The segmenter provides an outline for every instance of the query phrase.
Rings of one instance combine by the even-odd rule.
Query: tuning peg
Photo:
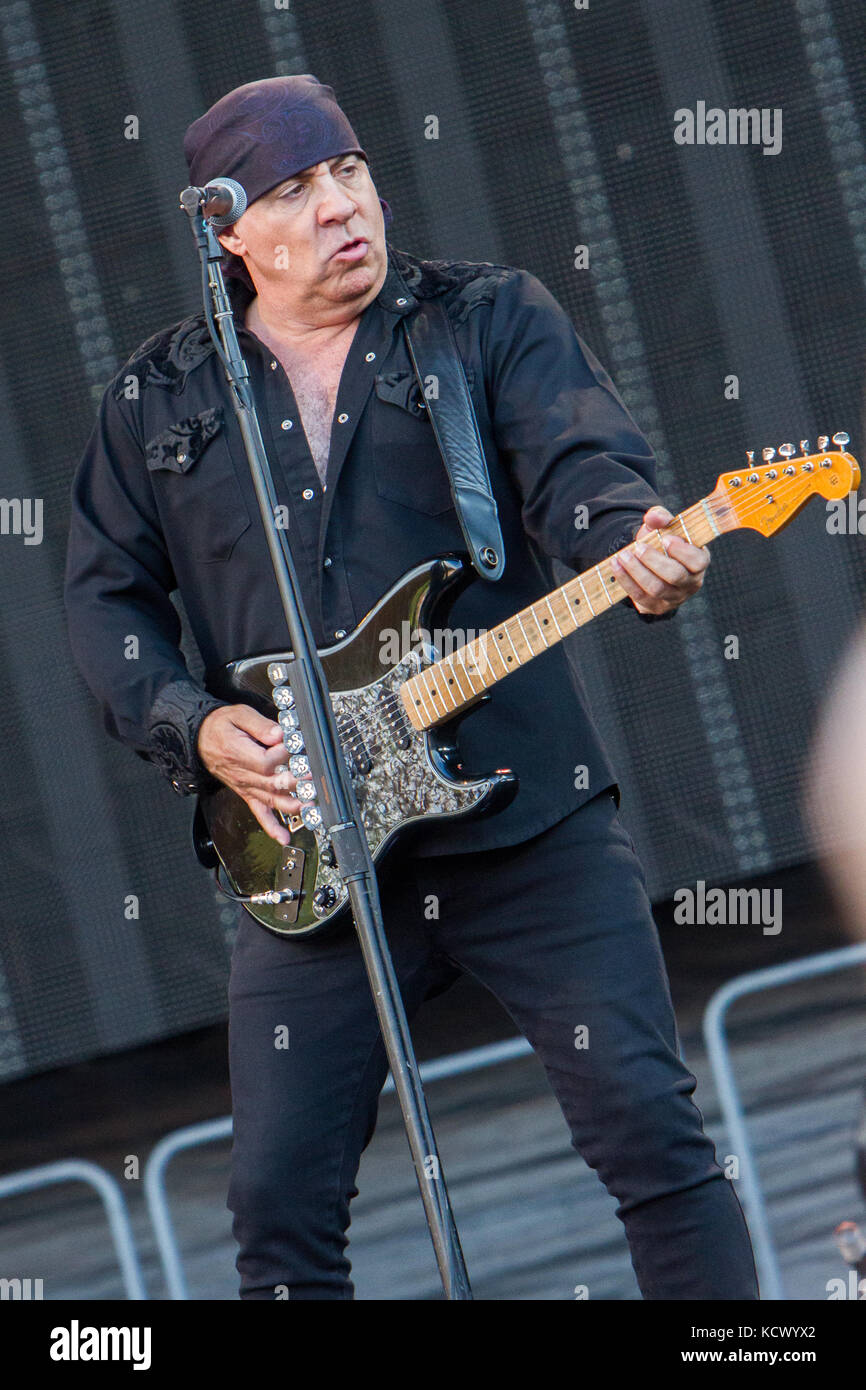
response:
[[[750,467],[753,467],[754,463],[754,452],[754,450],[747,451],[747,460]]]
[[[832,438],[833,442],[842,450],[850,441],[850,437],[845,431],[841,431],[834,434]]]
[[[805,456],[811,452],[810,443],[808,440],[800,440],[799,443],[800,452]]]
[[[770,463],[775,456],[776,450],[770,447],[766,447],[762,452],[762,456],[765,462]]]
[[[790,443],[786,443],[779,446],[779,450],[778,451],[781,456],[787,460],[791,458],[795,452],[794,444]]]
[[[825,435],[820,435],[817,441],[819,451],[823,452],[827,450],[829,443],[829,437]]]

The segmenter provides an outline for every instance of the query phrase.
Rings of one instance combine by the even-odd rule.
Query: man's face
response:
[[[259,295],[295,304],[300,311],[350,303],[381,287],[387,265],[383,212],[365,160],[359,154],[341,155],[308,168],[255,200],[237,222],[218,235],[223,247],[244,258]],[[338,254],[345,243],[357,237],[365,242],[348,254]]]

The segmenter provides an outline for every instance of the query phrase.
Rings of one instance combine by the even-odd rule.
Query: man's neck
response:
[[[312,356],[328,352],[346,338],[353,336],[365,304],[351,312],[338,322],[319,324],[297,324],[268,306],[262,305],[260,296],[254,296],[246,307],[244,319],[245,327],[269,347],[289,354]]]
[[[280,300],[260,291],[255,292],[246,307],[244,321],[246,327],[272,348],[282,348],[284,352],[301,356],[327,355],[329,351],[344,342],[351,341],[363,312],[379,294],[387,274],[387,263],[383,273],[364,295],[344,304],[325,305],[319,318],[313,314],[306,318]]]

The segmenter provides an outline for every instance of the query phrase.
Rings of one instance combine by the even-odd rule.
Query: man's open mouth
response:
[[[354,251],[359,254],[369,244],[366,238],[358,237],[345,244],[332,254],[332,258]]]

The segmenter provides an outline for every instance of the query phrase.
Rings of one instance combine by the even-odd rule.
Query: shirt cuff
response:
[[[199,756],[196,741],[199,729],[205,717],[213,710],[229,703],[209,694],[191,681],[181,679],[169,683],[161,689],[151,709],[148,724],[149,741],[146,751],[140,754],[156,765],[180,796],[214,791],[224,785],[211,774]]]

